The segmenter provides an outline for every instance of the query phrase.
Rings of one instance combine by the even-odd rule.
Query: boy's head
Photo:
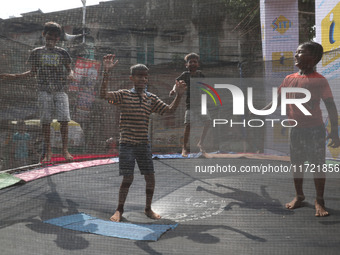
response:
[[[308,54],[313,57],[314,62],[314,66],[322,59],[323,53],[323,46],[318,43],[311,41],[307,41],[309,42],[305,42],[299,45],[298,50],[299,48],[305,50],[307,53]]]
[[[148,67],[143,64],[137,64],[130,67],[130,80],[133,81],[135,89],[142,89],[144,90],[146,88],[148,80],[148,71],[149,71]]]
[[[46,46],[52,48],[56,45],[57,41],[59,40],[61,36],[62,30],[61,26],[57,23],[53,22],[47,22],[46,24],[45,22],[44,28],[42,33],[45,38],[46,42]]]
[[[144,71],[148,72],[149,71],[148,67],[143,64],[137,64],[130,67],[130,75],[132,76],[136,74],[140,71]]]
[[[184,57],[185,63],[186,68],[191,72],[196,72],[196,71],[199,66],[199,55],[195,53],[189,53]]]
[[[19,132],[21,132],[25,131],[25,122],[23,120],[19,120],[17,123],[17,127]]]
[[[62,32],[62,28],[61,27],[58,23],[54,22],[50,21],[52,22],[48,22],[44,24],[43,35],[44,37],[47,33],[54,32],[52,33],[57,33],[59,36],[60,37]]]
[[[195,53],[191,53],[187,54],[184,58],[185,62],[187,62],[192,59],[197,59],[195,60],[199,61],[199,55]]]

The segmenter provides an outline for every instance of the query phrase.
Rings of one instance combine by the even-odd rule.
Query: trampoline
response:
[[[306,179],[304,188],[306,196],[304,207],[292,211],[284,208],[284,204],[295,195],[291,176],[283,177],[271,176],[263,177],[257,173],[237,174],[199,174],[194,172],[194,167],[210,160],[198,158],[172,158],[170,159],[154,159],[156,174],[156,189],[152,208],[162,216],[161,220],[155,221],[147,218],[143,213],[145,197],[144,190],[145,183],[143,177],[137,173],[130,189],[125,208],[123,223],[140,224],[178,224],[175,228],[166,232],[155,242],[117,238],[67,229],[49,224],[44,221],[64,216],[82,213],[107,221],[114,211],[117,203],[117,194],[121,179],[118,175],[118,164],[114,163],[81,168],[76,170],[46,176],[23,184],[19,183],[0,190],[0,198],[2,209],[0,218],[1,226],[0,235],[2,254],[165,254],[286,254],[292,251],[296,254],[337,254],[339,249],[340,201],[337,196],[339,179],[331,178],[327,180],[325,198],[331,217],[315,218],[313,205],[314,185],[311,179]],[[263,164],[289,164],[285,161],[251,159],[243,158],[213,159],[216,164],[229,164],[234,166]]]
[[[327,162],[338,170],[328,174],[324,199],[330,217],[315,217],[314,199],[315,191],[312,175],[305,175],[304,186],[305,199],[303,207],[290,211],[284,207],[295,195],[289,157],[289,124],[280,107],[270,115],[254,116],[273,99],[273,88],[279,86],[286,75],[297,71],[292,58],[298,42],[313,37],[326,43],[334,31],[321,33],[319,27],[335,29],[327,14],[339,9],[338,1],[316,1],[318,8],[310,0],[297,7],[298,1],[290,1],[281,4],[276,1],[129,1],[117,0],[86,7],[86,1],[82,1],[84,7],[44,14],[40,9],[17,18],[0,20],[0,73],[22,73],[28,70],[26,63],[33,49],[44,44],[41,34],[44,23],[51,20],[62,24],[63,30],[58,46],[67,49],[73,61],[74,79],[68,81],[67,89],[72,120],[68,126],[68,145],[75,162],[66,162],[61,156],[63,140],[57,120],[52,122],[50,130],[53,157],[51,166],[39,164],[47,150],[41,130],[36,78],[0,80],[0,240],[0,255],[53,255],[170,254],[253,254],[285,255],[290,254],[340,254],[340,235],[339,162]],[[133,88],[128,72],[133,63],[144,63],[151,69],[146,89],[170,105],[174,97],[168,97],[175,80],[186,68],[183,58],[190,52],[199,53],[204,76],[190,81],[190,110],[196,109],[203,115],[209,112],[212,126],[200,144],[205,121],[190,121],[190,157],[184,158],[179,154],[187,138],[184,132],[184,118],[188,105],[183,97],[174,114],[150,115],[148,134],[154,157],[156,184],[152,208],[163,217],[159,220],[151,220],[144,215],[145,197],[145,183],[136,166],[134,181],[129,191],[121,224],[109,221],[116,208],[121,180],[116,157],[119,145],[119,122],[120,108],[99,98],[104,73],[103,56],[113,53],[120,62],[110,74],[109,90]],[[339,110],[338,68],[339,64],[339,47],[338,43],[336,47],[324,45],[329,63],[317,67],[328,79]],[[340,148],[327,150],[327,158],[340,160]],[[22,129],[26,132],[23,143],[17,143],[17,134]],[[45,59],[47,65],[57,62],[50,53]],[[300,33],[296,27],[298,23],[305,32],[315,30],[316,34]],[[325,118],[325,128],[330,132],[331,123]],[[311,24],[311,18],[315,8],[315,24]],[[210,152],[200,157],[199,150]],[[327,118],[326,109],[322,108],[323,116]],[[28,157],[18,159],[19,153]],[[146,128],[146,118],[141,127]],[[141,132],[139,127],[132,132]]]

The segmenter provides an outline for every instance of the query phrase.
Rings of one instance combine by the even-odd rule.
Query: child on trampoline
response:
[[[51,161],[52,153],[50,138],[50,125],[52,121],[52,112],[54,108],[57,115],[57,119],[61,126],[60,130],[62,139],[62,154],[67,161],[73,160],[73,157],[68,150],[68,123],[70,120],[69,103],[68,96],[65,91],[67,86],[67,80],[73,78],[73,72],[71,69],[71,58],[68,52],[62,48],[55,46],[61,37],[62,29],[60,25],[54,22],[46,22],[42,34],[45,39],[45,46],[40,47],[33,49],[29,57],[28,62],[31,66],[31,70],[18,74],[4,74],[0,75],[0,78],[5,79],[22,79],[32,77],[37,77],[38,89],[38,102],[40,113],[40,118],[44,140],[44,145],[46,149],[45,155],[42,162],[46,162]]]
[[[188,147],[188,143],[190,135],[190,129],[191,127],[190,122],[190,118],[194,119],[199,115],[204,125],[199,141],[197,145],[201,152],[204,153],[205,151],[203,147],[203,143],[207,133],[209,127],[209,123],[210,119],[209,115],[201,115],[198,113],[194,112],[194,109],[190,109],[190,78],[203,78],[205,77],[202,72],[198,70],[199,66],[199,55],[195,53],[188,53],[184,58],[186,67],[188,71],[183,72],[180,76],[176,78],[176,81],[180,81],[182,80],[187,84],[186,97],[186,107],[184,123],[185,127],[184,128],[183,142],[182,149],[182,156],[187,157],[189,152]],[[171,96],[176,93],[176,83],[173,88],[169,94]]]
[[[300,70],[296,73],[286,76],[279,88],[278,104],[280,105],[280,92],[282,88],[291,87],[303,88],[309,90],[311,94],[311,99],[303,105],[312,115],[306,115],[299,110],[295,104],[287,104],[287,114],[290,119],[296,120],[297,125],[290,130],[290,157],[291,163],[295,168],[293,175],[296,194],[295,198],[284,206],[289,209],[294,209],[302,206],[305,196],[303,190],[303,174],[304,170],[302,167],[306,161],[321,167],[325,164],[325,145],[326,139],[331,139],[328,146],[335,148],[340,146],[340,142],[338,134],[338,114],[331,90],[327,80],[322,75],[315,71],[315,67],[322,57],[323,53],[323,47],[319,44],[315,42],[306,42],[299,45],[295,54],[295,64]],[[324,193],[326,176],[323,171],[315,171],[314,176],[314,183],[316,191],[315,208],[315,216],[326,216],[330,214],[325,210]],[[327,137],[320,108],[320,102],[322,98],[327,110],[331,124],[331,131]],[[288,93],[287,98],[294,98],[305,97],[301,93]],[[271,104],[264,108],[269,108]]]
[[[186,88],[184,81],[176,82],[176,88],[177,94],[172,103],[168,105],[161,100],[155,95],[146,91],[148,79],[148,68],[142,64],[133,65],[130,69],[130,80],[135,84],[131,90],[121,89],[117,91],[107,91],[109,80],[109,73],[119,61],[115,61],[115,55],[109,54],[103,57],[103,69],[104,67],[103,79],[100,91],[100,97],[120,106],[121,113],[120,118],[120,133],[119,156],[119,171],[123,178],[119,191],[118,206],[115,212],[109,220],[116,222],[121,221],[124,210],[124,206],[129,190],[134,178],[134,172],[135,162],[136,160],[140,170],[146,182],[146,198],[145,215],[152,219],[160,219],[160,216],[151,209],[151,205],[154,192],[155,184],[154,168],[152,160],[152,154],[148,136],[150,114],[154,112],[159,114],[170,113],[175,111]]]

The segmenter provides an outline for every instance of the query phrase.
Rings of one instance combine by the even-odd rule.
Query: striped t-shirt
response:
[[[154,112],[162,115],[166,109],[167,104],[165,103],[155,95],[146,91],[143,97],[138,94],[134,88],[130,90],[124,89],[112,92],[112,99],[109,100],[110,103],[121,106],[120,107],[121,112],[120,117],[120,143],[130,143],[135,144],[148,143],[149,141],[148,133],[149,123],[150,114]]]

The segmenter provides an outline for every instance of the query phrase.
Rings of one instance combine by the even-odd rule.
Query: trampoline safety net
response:
[[[177,78],[184,72],[190,70],[184,59],[187,54],[194,52],[199,55],[199,68],[205,77],[192,77],[175,113],[161,115],[154,113],[150,115],[148,135],[154,154],[181,153],[185,137],[185,116],[188,106],[186,98],[189,91],[192,96],[189,106],[194,113],[189,117],[192,122],[187,151],[199,152],[198,143],[206,122],[202,120],[204,107],[209,113],[208,129],[203,145],[205,152],[244,153],[261,153],[273,155],[289,155],[289,128],[293,125],[279,106],[274,113],[262,115],[256,114],[276,97],[277,91],[285,76],[298,71],[294,64],[294,54],[299,43],[313,39],[322,44],[325,52],[322,60],[317,67],[318,72],[327,78],[338,106],[339,41],[324,29],[331,28],[332,21],[324,19],[333,9],[337,11],[340,5],[331,2],[315,10],[315,15],[309,14],[314,11],[314,1],[287,1],[283,4],[276,1],[232,1],[226,0],[198,1],[192,0],[184,1],[119,0],[101,2],[96,5],[49,13],[37,12],[27,13],[17,17],[0,20],[0,74],[18,74],[32,70],[32,63],[28,61],[34,49],[47,44],[43,32],[45,22],[54,21],[62,26],[62,33],[56,46],[64,49],[70,54],[73,77],[67,80],[64,89],[68,96],[71,120],[68,124],[68,149],[75,159],[117,156],[120,137],[120,122],[121,106],[100,98],[100,90],[103,79],[103,57],[107,54],[115,54],[119,62],[110,74],[108,90],[131,89],[134,85],[130,78],[130,66],[144,63],[149,69],[149,79],[145,90],[156,95],[167,104],[171,104],[175,96],[169,96]],[[38,163],[47,151],[42,130],[38,100],[40,88],[39,73],[35,76],[18,77],[14,79],[0,79],[0,149],[1,171]],[[61,127],[55,116],[50,126],[50,138],[53,156],[52,161],[63,157]],[[324,124],[328,133],[330,129],[326,108],[321,104]],[[327,157],[338,158],[340,152],[336,149],[327,149]],[[231,87],[218,87],[218,83],[234,85],[239,94],[233,92]],[[138,134],[141,130],[130,130]],[[198,116],[199,122],[193,121]]]

